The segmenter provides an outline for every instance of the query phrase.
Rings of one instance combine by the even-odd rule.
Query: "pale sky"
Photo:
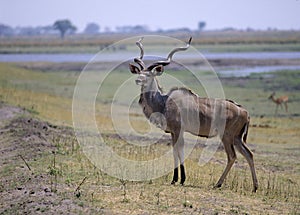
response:
[[[169,29],[187,27],[191,29],[197,29],[198,21],[205,21],[208,30],[230,27],[241,29],[251,28],[258,29],[267,29],[268,27],[287,30],[291,29],[300,30],[300,0],[182,0],[138,0],[118,0],[47,0],[1,0],[0,5],[0,23],[9,25],[13,27],[20,26],[35,26],[52,25],[57,19],[70,19],[73,24],[81,31],[85,28],[86,24],[92,22],[98,23],[102,30],[106,27],[110,27],[113,31],[117,26],[134,25],[147,25],[151,30],[164,29]]]

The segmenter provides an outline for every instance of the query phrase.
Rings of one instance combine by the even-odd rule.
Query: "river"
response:
[[[56,53],[52,54],[34,53],[28,53],[24,54],[0,54],[0,62],[89,62],[96,54],[84,53],[61,53],[63,54]],[[300,52],[248,52],[226,53],[205,53],[204,51],[203,55],[208,59],[300,59]],[[113,52],[101,56],[101,60],[106,61],[117,61],[121,58],[126,58],[130,59],[137,54],[134,52]],[[191,57],[191,56],[187,54],[181,53],[179,58],[187,59]]]
[[[52,54],[30,53],[24,54],[0,54],[0,62],[53,62],[57,63],[70,62],[85,62],[87,63],[92,60],[95,56],[95,54],[87,53],[62,53],[60,54],[56,53]],[[250,59],[254,60],[281,59],[300,59],[300,52],[240,52],[236,53],[202,53],[205,58],[209,60],[212,59]],[[281,70],[300,70],[300,65],[279,65],[273,66],[242,67],[232,68],[233,67],[220,69],[216,68],[217,72],[223,75],[238,76],[246,76],[252,73],[276,71]],[[116,52],[106,53],[105,55],[101,55],[101,57],[97,57],[97,61],[104,62],[117,61],[121,59],[130,59],[137,54],[129,51],[124,51],[122,52]],[[194,56],[182,53],[178,56],[183,59],[188,59]]]

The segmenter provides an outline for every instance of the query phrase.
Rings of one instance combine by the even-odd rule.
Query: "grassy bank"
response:
[[[300,41],[299,39],[300,31],[206,31],[200,32],[162,33],[158,34],[164,36],[169,36],[186,41],[188,37],[192,36],[193,40],[192,45],[197,48],[203,51],[218,52],[245,52],[268,51],[300,51]],[[0,53],[95,53],[111,44],[126,38],[137,36],[136,34],[100,34],[95,36],[79,35],[75,35],[69,36],[62,40],[55,35],[53,36],[38,36],[24,37],[26,36],[6,37],[0,38]],[[125,46],[115,48],[122,50],[132,48],[131,44],[125,44]],[[155,41],[157,45],[160,41]],[[160,47],[165,44],[159,44]],[[148,33],[152,35],[156,33]],[[111,51],[116,51],[115,49]]]
[[[201,146],[194,148],[191,154],[186,160],[187,178],[185,187],[170,185],[171,174],[162,177],[154,180],[142,182],[132,182],[113,178],[95,168],[83,154],[70,128],[67,132],[65,127],[57,127],[56,133],[43,136],[52,145],[32,160],[30,155],[25,158],[32,170],[30,171],[23,167],[20,171],[20,165],[25,165],[21,158],[7,164],[1,170],[1,177],[9,177],[9,182],[1,181],[0,192],[10,189],[14,190],[30,182],[29,178],[44,177],[43,183],[48,184],[54,196],[59,196],[60,200],[55,200],[57,205],[65,199],[71,199],[76,205],[74,212],[92,208],[89,212],[141,214],[142,213],[167,214],[179,214],[183,213],[192,214],[262,214],[299,214],[300,195],[299,190],[300,180],[299,145],[300,115],[299,108],[300,96],[298,87],[300,71],[289,72],[283,71],[278,73],[256,74],[243,78],[221,79],[226,97],[246,106],[252,116],[248,139],[249,147],[253,150],[259,183],[259,188],[256,194],[251,193],[252,188],[250,170],[245,160],[238,154],[238,160],[229,175],[222,189],[212,189],[226,164],[226,156],[223,150],[218,150],[211,161],[203,166],[198,165],[199,158],[203,150]],[[13,105],[23,107],[32,114],[29,119],[33,117],[48,121],[57,125],[72,125],[72,98],[75,85],[80,73],[73,71],[47,71],[42,69],[43,65],[39,65],[39,70],[31,70],[11,64],[1,63],[0,68],[0,100],[4,101]],[[167,144],[170,140],[168,136],[163,138],[161,144],[150,145],[143,148],[129,144],[113,132],[110,125],[111,120],[107,114],[110,109],[109,104],[113,97],[115,91],[123,80],[127,80],[132,75],[126,70],[117,70],[107,78],[106,90],[98,98],[96,106],[98,127],[108,130],[104,133],[105,141],[122,155],[130,158],[147,160],[152,152],[157,156],[171,148]],[[285,94],[290,96],[289,113],[279,110],[278,116],[274,115],[275,106],[267,97],[275,90],[279,96]],[[28,134],[28,130],[21,130],[27,127],[23,124],[18,128],[3,130],[3,134],[8,134],[1,143],[17,140],[18,135]],[[130,116],[133,127],[146,130],[150,129],[140,111],[139,112]],[[192,88],[197,91],[197,83],[192,82],[190,78],[179,71],[177,75]],[[22,210],[22,205],[5,205],[8,213]],[[37,210],[51,211],[51,207],[45,205]],[[97,77],[99,72],[91,71],[92,77]],[[24,174],[21,179],[17,176],[20,172]],[[153,140],[143,139],[144,143]],[[198,88],[200,96],[204,94]],[[121,109],[123,104],[117,103]],[[25,115],[25,125],[28,120]],[[34,127],[29,124],[28,129]],[[28,144],[34,142],[29,139]],[[43,201],[48,201],[45,196]]]
[[[37,112],[43,117],[48,116],[47,120],[56,120],[71,124],[71,118],[70,114],[62,114],[63,118],[50,116],[52,112],[58,114],[65,111],[70,113],[73,94],[75,85],[80,73],[79,71],[72,71],[72,64],[62,67],[49,63],[40,63],[36,66],[25,66],[25,64],[18,64],[18,66],[12,64],[0,63],[0,81],[1,91],[0,98],[12,104],[22,106]],[[286,117],[300,116],[300,111],[298,107],[300,99],[299,93],[300,79],[300,71],[279,71],[281,72],[261,73],[253,74],[247,77],[220,78],[226,98],[231,99],[245,106],[250,112],[251,116],[258,117],[273,117],[276,105],[268,98],[272,92],[276,91],[276,97],[283,95],[289,95],[289,113],[285,113],[283,110],[279,109],[279,115]],[[116,70],[112,72],[107,76],[101,92],[98,96],[99,106],[112,100],[115,93],[122,83],[133,76],[124,67],[120,70]],[[180,80],[184,84],[185,84],[201,96],[206,96],[205,91],[198,81],[191,75],[183,71],[178,71],[169,74]],[[164,88],[164,92],[168,90],[166,86],[170,87],[177,83],[169,80],[168,75],[158,78]],[[91,71],[89,73],[94,81],[98,78],[102,71]],[[202,80],[210,81],[211,76],[204,72],[201,76]],[[139,91],[139,87],[134,85],[134,80],[132,80],[133,86],[133,90]],[[27,68],[35,68],[33,71]],[[215,80],[211,80],[213,85]],[[57,70],[52,71],[55,67]],[[47,70],[51,67],[51,71]]]

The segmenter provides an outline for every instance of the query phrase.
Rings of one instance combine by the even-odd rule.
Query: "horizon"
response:
[[[296,0],[277,0],[270,2],[262,2],[258,0],[246,1],[230,0],[220,3],[216,1],[212,2],[189,0],[184,1],[174,0],[171,4],[165,1],[154,0],[150,2],[137,2],[133,0],[119,2],[113,0],[103,3],[96,0],[88,0],[83,3],[79,0],[69,1],[63,1],[55,0],[48,2],[41,2],[37,0],[29,0],[25,2],[19,2],[16,0],[1,2],[0,13],[1,24],[9,25],[14,28],[19,27],[34,27],[52,25],[55,21],[63,19],[69,19],[77,28],[78,32],[82,32],[88,23],[97,23],[100,27],[100,33],[109,30],[115,31],[117,27],[128,26],[135,26],[139,25],[148,27],[150,31],[166,30],[183,28],[187,28],[191,30],[196,30],[200,21],[206,22],[205,30],[218,30],[227,28],[231,28],[239,30],[251,29],[258,30],[276,29],[281,30],[300,30],[299,15],[300,1]],[[152,13],[147,12],[152,10]]]

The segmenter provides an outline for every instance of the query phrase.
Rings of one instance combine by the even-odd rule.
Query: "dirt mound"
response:
[[[21,108],[17,107],[13,107],[8,105],[2,104],[0,108],[0,130],[1,142],[0,155],[1,153],[0,165],[10,159],[20,159],[18,158],[21,154],[23,158],[28,159],[32,159],[46,152],[50,152],[56,148],[52,143],[54,138],[60,136],[73,135],[72,129],[64,127],[59,127],[32,117],[27,111]]]
[[[16,107],[9,106],[0,101],[0,127],[4,126],[4,125],[6,121],[11,119],[17,115],[18,114],[22,114],[26,112],[25,110],[20,108]]]
[[[49,214],[80,213],[91,211],[91,208],[84,208],[77,204],[72,197],[72,191],[69,197],[63,196],[51,189],[52,184],[47,164],[44,165],[46,169],[38,170],[31,167],[32,163],[37,162],[43,162],[43,155],[52,154],[56,147],[53,140],[56,138],[62,138],[73,135],[73,130],[70,128],[53,125],[35,118],[23,109],[18,107],[14,107],[1,103],[0,108],[0,214],[26,214],[49,213]],[[62,190],[68,190],[66,183],[57,185]]]

